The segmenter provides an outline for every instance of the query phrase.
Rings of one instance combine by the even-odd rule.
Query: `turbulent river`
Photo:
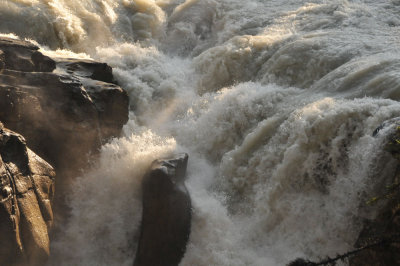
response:
[[[69,198],[72,214],[61,235],[52,241],[52,265],[132,265],[141,217],[141,178],[152,160],[176,152],[187,152],[190,156],[186,183],[192,197],[193,211],[192,229],[186,253],[180,265],[185,266],[283,265],[298,257],[316,260],[352,249],[362,227],[363,219],[373,217],[375,210],[364,203],[379,190],[384,179],[392,176],[395,164],[381,149],[382,139],[372,137],[372,132],[384,121],[400,115],[400,0],[185,0],[0,0],[0,33],[9,36],[16,36],[36,41],[43,52],[55,56],[92,58],[112,65],[116,80],[129,93],[131,108],[130,120],[124,128],[124,136],[103,146],[99,160],[90,171],[77,179]]]

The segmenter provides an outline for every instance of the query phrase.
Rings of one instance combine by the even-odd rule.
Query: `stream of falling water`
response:
[[[152,160],[178,151],[190,153],[187,184],[192,198],[193,210],[192,232],[182,266],[200,266],[283,265],[299,256],[314,259],[346,251],[352,248],[361,228],[362,219],[374,216],[374,208],[364,204],[393,173],[394,163],[381,148],[381,139],[372,137],[373,130],[386,120],[400,115],[400,0],[394,0],[248,0],[0,0],[0,32],[34,40],[41,45],[42,51],[53,56],[88,57],[111,64],[118,83],[129,93],[131,106],[130,120],[124,128],[124,136],[103,146],[98,164],[75,183],[69,202],[73,213],[63,235],[52,241],[53,258],[50,265],[132,265],[136,247],[141,211],[140,183],[144,172]]]

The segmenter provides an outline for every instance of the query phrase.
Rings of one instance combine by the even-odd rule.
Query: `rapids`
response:
[[[77,179],[69,198],[72,214],[61,235],[52,241],[52,259],[49,265],[132,265],[135,251],[141,212],[140,182],[145,170],[153,159],[175,152],[186,152],[190,155],[187,185],[192,198],[193,210],[192,230],[187,250],[180,266],[197,266],[284,265],[299,256],[313,260],[351,250],[361,228],[363,219],[374,216],[375,208],[364,203],[381,190],[385,180],[393,175],[395,163],[381,148],[381,139],[372,137],[373,130],[386,120],[400,115],[400,0],[394,0],[175,0],[0,0],[0,32],[8,36],[31,39],[40,45],[43,52],[53,56],[86,57],[106,62],[111,65],[118,83],[129,93],[131,108],[130,120],[124,128],[124,137],[114,139],[102,147],[99,161],[94,163],[92,170]]]

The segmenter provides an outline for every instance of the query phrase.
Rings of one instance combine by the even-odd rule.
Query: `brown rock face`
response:
[[[100,146],[100,136],[98,118],[98,113],[88,94],[83,88],[79,80],[68,77],[62,77],[53,73],[23,72],[4,70],[0,77],[0,118],[8,128],[21,133],[26,137],[28,145],[40,155],[51,163],[57,168],[65,168],[72,165],[82,167],[82,156],[76,152],[86,153]]]
[[[123,125],[128,121],[129,100],[126,92],[116,85],[108,82],[112,82],[112,70],[108,65],[88,60],[80,61],[69,59],[57,59],[57,62],[39,52],[39,48],[29,42],[0,37],[0,119],[6,127],[23,135],[27,144],[38,156],[25,147],[25,141],[18,135],[13,135],[3,143],[0,162],[1,186],[3,198],[1,198],[0,231],[0,265],[44,265],[49,255],[49,243],[48,230],[53,222],[53,213],[50,203],[54,189],[53,177],[54,173],[50,166],[38,157],[40,156],[54,166],[57,172],[56,195],[53,204],[56,224],[60,225],[66,220],[69,210],[65,203],[65,197],[68,192],[72,178],[80,174],[80,170],[86,167],[91,154],[95,154],[104,142],[109,138],[119,136]]]
[[[95,154],[103,143],[109,138],[119,136],[123,125],[128,121],[129,100],[126,92],[113,83],[112,69],[108,65],[88,60],[60,59],[54,60],[42,54],[37,46],[29,42],[0,37],[0,119],[7,128],[23,135],[25,139],[9,130],[0,130],[0,212],[0,265],[43,265],[49,255],[49,243],[48,230],[54,222],[51,201],[54,190],[54,170],[41,157],[53,165],[58,172],[57,193],[55,203],[56,217],[61,221],[68,211],[64,203],[64,197],[67,193],[71,179],[80,173],[79,170],[86,167],[90,154]],[[26,147],[25,140],[27,144],[35,153]]]
[[[28,146],[36,153],[54,166],[58,174],[57,191],[57,202],[61,202],[72,177],[80,174],[79,170],[86,167],[90,154],[95,154],[103,142],[112,137],[119,136],[123,125],[128,121],[129,100],[126,92],[116,85],[108,82],[112,82],[112,70],[108,65],[88,60],[79,61],[72,59],[59,59],[55,61],[39,52],[38,47],[28,42],[6,38],[0,38],[0,119],[6,127],[23,135],[26,139]],[[57,67],[57,71],[51,72]]]
[[[59,74],[51,73],[55,68],[56,62],[50,58],[41,54],[37,47],[28,42],[5,38],[0,38],[0,60],[3,64],[3,69],[0,74],[0,119],[7,127],[24,135],[29,146],[42,157],[55,166],[57,171],[83,167],[87,161],[86,154],[95,152],[100,146],[102,141],[113,136],[118,136],[123,126],[128,121],[128,96],[119,86],[103,81],[112,81],[112,70],[108,65],[87,60],[79,61],[68,59],[59,62],[60,73],[64,70],[65,74]]]
[[[129,100],[126,92],[114,83],[112,72],[112,68],[106,64],[89,60],[65,59],[59,59],[57,62],[57,66],[65,71],[69,75],[77,77],[84,86],[86,91],[93,102],[98,114],[99,124],[101,137],[103,140],[119,135],[122,127],[128,120],[128,116]]]
[[[53,60],[39,52],[38,51],[39,48],[31,43],[30,42],[12,39],[11,38],[1,37],[0,40],[0,61],[2,61],[4,65],[4,68],[12,70],[28,72],[51,72],[56,68],[56,64]]]
[[[18,134],[3,128],[3,126],[0,122],[0,241],[0,265],[44,265],[49,255],[49,239],[48,232],[53,223],[52,200],[54,193],[54,181],[55,173],[52,167],[29,149],[26,146],[24,138]]]
[[[108,83],[114,83],[113,79],[112,68],[106,64],[89,60],[77,59],[62,59],[57,62],[58,66],[66,70],[67,73],[90,79],[102,81]]]
[[[177,266],[184,255],[190,232],[191,218],[191,202],[189,194],[184,184],[188,158],[188,154],[184,154],[173,159],[159,160],[154,161],[149,171],[143,179],[143,211],[140,238],[135,260],[134,266]]]

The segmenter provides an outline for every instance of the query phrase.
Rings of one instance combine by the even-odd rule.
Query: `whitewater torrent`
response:
[[[53,258],[49,265],[133,265],[141,213],[141,178],[152,160],[177,152],[188,152],[189,158],[187,185],[192,198],[193,210],[192,232],[182,266],[198,266],[283,265],[298,257],[316,260],[352,249],[365,218],[373,217],[375,208],[364,203],[381,190],[385,180],[393,175],[395,164],[381,148],[382,139],[372,137],[373,130],[386,120],[400,115],[400,0],[395,0],[185,0],[0,0],[0,32],[37,41],[43,52],[55,56],[69,56],[91,58],[111,64],[118,83],[129,93],[131,106],[130,120],[124,128],[124,136],[103,146],[99,161],[92,170],[77,180],[69,198],[72,215],[64,229],[64,235],[52,240]]]

